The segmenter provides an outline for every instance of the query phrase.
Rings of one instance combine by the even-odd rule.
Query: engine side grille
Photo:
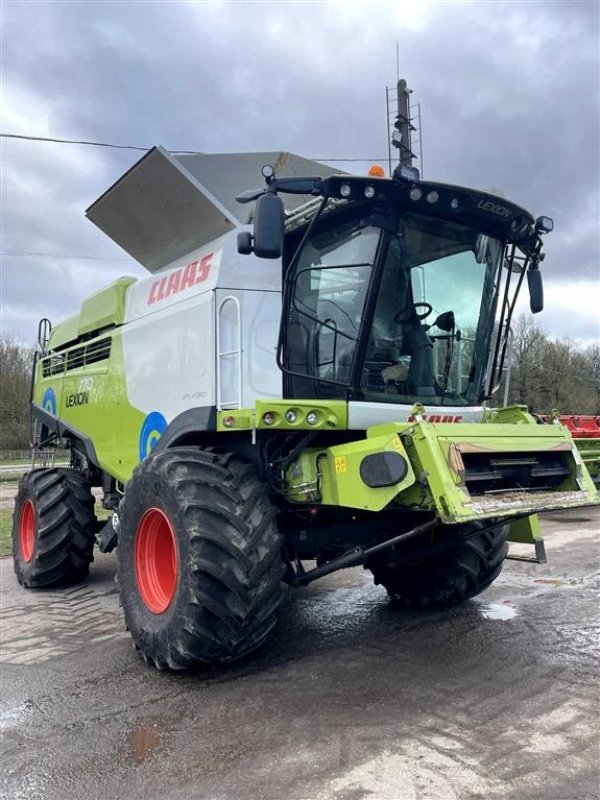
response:
[[[42,374],[44,378],[59,374],[91,364],[110,359],[112,340],[111,336],[92,342],[88,345],[78,346],[58,354],[53,354],[47,357],[42,360]]]

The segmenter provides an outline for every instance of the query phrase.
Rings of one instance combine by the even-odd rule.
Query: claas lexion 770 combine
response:
[[[32,394],[33,446],[44,456],[58,443],[70,449],[70,466],[33,468],[20,482],[14,518],[14,558],[17,577],[26,588],[65,585],[86,577],[97,539],[102,552],[117,548],[119,585],[126,622],[136,647],[156,667],[176,669],[237,658],[260,646],[274,626],[285,584],[299,587],[341,568],[362,564],[398,603],[413,607],[457,603],[479,594],[499,575],[510,541],[532,543],[532,561],[545,559],[536,513],[597,503],[598,493],[566,426],[541,424],[523,407],[488,407],[500,379],[511,317],[520,288],[527,277],[532,312],[542,309],[542,237],[553,223],[488,192],[421,180],[415,168],[399,164],[392,176],[335,174],[325,166],[288,154],[177,155],[155,147],[88,209],[87,217],[153,274],[144,279],[121,278],[84,300],[78,314],[54,327],[42,323]],[[115,512],[106,525],[96,520],[92,487],[101,487],[103,506]],[[264,186],[249,192],[263,166]]]

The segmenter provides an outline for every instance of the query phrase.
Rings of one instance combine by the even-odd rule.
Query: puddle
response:
[[[151,725],[143,725],[130,733],[127,738],[127,747],[128,753],[136,763],[141,763],[153,757],[160,748],[161,740],[160,734],[155,726]]]
[[[31,701],[26,701],[16,706],[0,709],[0,731],[3,732],[19,726],[23,721],[27,712],[31,707]]]
[[[506,601],[502,603],[495,603],[483,605],[481,609],[481,613],[484,619],[497,620],[507,620],[512,619],[518,616],[518,612],[510,601]]]

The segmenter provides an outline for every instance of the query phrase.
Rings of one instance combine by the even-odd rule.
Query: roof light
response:
[[[439,196],[438,192],[434,190],[435,191],[430,191],[426,196],[426,200],[431,204],[435,203],[439,200]]]
[[[369,169],[368,174],[371,177],[385,177],[385,173],[383,167],[377,164],[373,164]]]
[[[349,184],[345,183],[340,186],[340,195],[345,198],[349,197],[351,193],[351,187]]]
[[[420,174],[418,168],[405,164],[398,164],[394,170],[393,177],[397,180],[402,180],[414,182],[420,180]]]
[[[553,231],[554,225],[553,219],[549,217],[545,216],[541,216],[536,219],[535,226],[537,231],[544,233],[548,233]]]
[[[421,189],[417,187],[414,187],[410,190],[409,195],[410,199],[414,201],[417,201],[421,199],[423,194]]]
[[[371,185],[367,185],[364,190],[364,194],[367,199],[370,199],[374,197],[376,192],[375,191],[375,187]]]

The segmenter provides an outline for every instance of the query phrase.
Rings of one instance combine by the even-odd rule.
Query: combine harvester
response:
[[[336,174],[324,166],[289,154],[177,155],[155,147],[87,210],[88,218],[152,273],[145,279],[122,278],[84,300],[78,314],[52,328],[42,323],[32,393],[35,452],[43,455],[59,443],[70,448],[70,468],[35,468],[21,480],[14,515],[14,562],[18,580],[28,588],[66,585],[86,578],[97,537],[102,552],[117,547],[119,588],[127,626],[144,659],[163,669],[234,660],[260,646],[274,626],[285,584],[300,587],[344,567],[363,565],[398,603],[414,607],[459,603],[484,591],[499,574],[511,541],[532,543],[537,561],[545,559],[536,512],[597,504],[598,493],[567,427],[538,424],[525,407],[487,408],[500,380],[513,308],[526,276],[533,312],[542,309],[542,238],[553,224],[504,199],[473,189],[421,180],[409,163],[399,163],[391,177]],[[92,487],[99,487],[113,520],[102,527],[95,518]],[[250,193],[263,164],[264,186]]]

